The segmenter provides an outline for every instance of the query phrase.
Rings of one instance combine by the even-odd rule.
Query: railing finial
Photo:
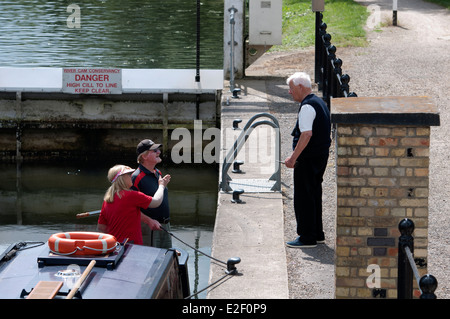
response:
[[[437,279],[433,276],[429,274],[427,274],[422,277],[421,278],[419,282],[419,286],[422,292],[420,299],[435,299],[437,298],[434,292],[436,289],[438,284]]]
[[[399,223],[398,227],[401,234],[402,235],[411,236],[415,228],[414,222],[410,219],[406,218]]]

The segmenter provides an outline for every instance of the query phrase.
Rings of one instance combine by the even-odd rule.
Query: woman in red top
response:
[[[143,245],[141,226],[141,222],[145,223],[153,230],[161,230],[161,226],[159,222],[141,213],[140,208],[154,208],[159,206],[163,200],[164,190],[170,180],[170,174],[160,178],[158,190],[153,197],[149,196],[137,191],[129,190],[132,185],[131,174],[135,171],[128,166],[120,165],[116,165],[108,171],[108,179],[112,184],[105,193],[104,200],[98,222],[98,230],[115,236],[118,241],[122,242],[127,238],[135,244]]]

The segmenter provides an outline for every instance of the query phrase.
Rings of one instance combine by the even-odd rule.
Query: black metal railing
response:
[[[343,61],[336,57],[336,47],[331,44],[331,35],[326,32],[327,26],[322,20],[323,16],[321,12],[316,12],[315,51],[315,81],[318,85],[318,89],[323,93],[322,97],[330,109],[330,101],[332,97],[354,97],[358,96],[354,92],[350,92],[349,83],[351,77],[347,74],[342,74],[342,67]]]
[[[413,256],[414,248],[414,239],[412,235],[415,227],[412,220],[405,218],[400,222],[398,227],[402,236],[399,237],[398,250],[398,270],[397,293],[397,299],[413,299],[413,276],[416,280],[421,293],[420,299],[436,299],[437,297],[434,293],[437,287],[437,279],[428,273],[420,278],[416,264],[417,260],[415,260]]]

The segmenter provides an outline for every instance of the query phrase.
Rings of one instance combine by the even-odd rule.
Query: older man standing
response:
[[[132,180],[133,184],[132,189],[137,190],[152,197],[158,188],[158,181],[161,173],[155,166],[163,160],[160,157],[161,152],[160,148],[161,144],[157,144],[148,138],[140,142],[137,147],[137,152],[139,167],[132,175]],[[168,189],[165,187],[163,200],[160,206],[156,208],[141,209],[142,213],[157,221],[168,231],[170,231],[170,215],[168,193]],[[172,243],[170,235],[166,232],[161,230],[151,230],[145,225],[143,225],[142,230],[143,240],[145,245],[161,248],[172,248]]]
[[[303,72],[297,72],[287,79],[290,93],[295,101],[300,103],[296,124],[292,133],[293,139],[293,152],[284,162],[288,168],[294,168],[294,208],[297,224],[297,231],[298,237],[294,240],[286,243],[287,247],[302,248],[314,247],[319,243],[323,243],[325,239],[322,222],[322,182],[329,155],[329,149],[331,142],[331,130],[330,113],[324,101],[312,93],[310,76]]]

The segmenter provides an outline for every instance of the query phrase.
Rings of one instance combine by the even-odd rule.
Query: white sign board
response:
[[[277,45],[282,44],[282,1],[278,0],[251,0],[249,4],[249,45]]]
[[[63,82],[62,89],[64,93],[81,94],[122,94],[122,76],[121,69],[97,68],[63,68]]]

